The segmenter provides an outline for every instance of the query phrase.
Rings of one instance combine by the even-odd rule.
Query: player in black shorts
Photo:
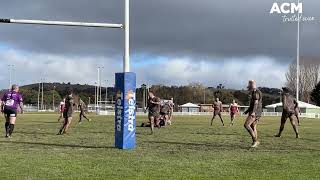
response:
[[[252,148],[256,148],[260,143],[258,140],[258,136],[257,127],[258,122],[262,114],[262,94],[260,90],[258,89],[257,88],[256,81],[254,80],[250,80],[248,84],[248,90],[249,90],[251,94],[250,105],[248,109],[244,112],[244,114],[248,114],[248,116],[244,125],[245,128],[249,133],[252,138]]]
[[[18,112],[20,108],[20,112],[23,113],[23,100],[22,96],[19,92],[19,86],[15,85],[13,85],[10,91],[6,92],[3,96],[1,100],[1,112],[5,115],[6,123],[5,121],[6,138],[11,138],[12,133],[13,133],[17,116],[17,112]]]
[[[151,127],[151,134],[155,133],[154,132],[154,127],[160,127],[159,123],[160,113],[160,98],[156,97],[152,92],[149,92],[149,96],[148,103],[146,110],[148,109],[149,111],[148,116]]]
[[[60,130],[59,131],[58,135],[61,135],[66,133],[67,132],[72,121],[73,111],[74,106],[75,106],[73,98],[73,91],[71,90],[69,90],[65,102],[65,107],[63,113],[64,118],[64,122]]]
[[[281,89],[283,89],[282,96],[283,110],[281,119],[281,123],[279,131],[279,133],[274,136],[277,137],[281,137],[281,135],[284,129],[285,124],[288,118],[289,118],[294,131],[296,136],[296,138],[297,138],[301,137],[299,135],[298,128],[296,124],[296,120],[294,118],[296,112],[297,104],[296,100],[290,95],[290,90],[287,88],[285,87]]]

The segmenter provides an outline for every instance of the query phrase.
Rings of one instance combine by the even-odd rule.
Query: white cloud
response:
[[[66,82],[85,84],[94,84],[97,78],[97,70],[96,70],[98,66],[102,66],[105,68],[102,71],[102,80],[108,80],[108,85],[113,85],[114,80],[114,72],[121,70],[121,66],[115,63],[113,59],[104,57],[76,57],[53,55],[49,54],[29,53],[13,50],[8,50],[0,54],[0,60],[1,58],[0,67],[2,70],[0,73],[0,77],[1,88],[6,88],[9,83],[9,69],[8,65],[13,63],[14,67],[12,75],[13,83],[24,84],[33,83],[38,82],[41,78],[45,78],[46,82]]]
[[[281,87],[285,82],[285,72],[288,66],[277,63],[275,59],[264,57],[238,58],[224,59],[220,61],[198,60],[185,57],[157,61],[153,61],[149,63],[140,64],[132,67],[132,70],[137,73],[137,78],[138,86],[144,83],[150,84],[183,85],[195,82],[199,82],[209,86],[215,86],[220,83],[224,84],[227,88],[234,88],[241,89],[246,86],[247,80],[252,79],[256,79],[259,86],[276,87]],[[108,85],[111,86],[114,84],[114,73],[122,71],[122,62],[120,57],[88,57],[78,56],[80,57],[34,53],[29,53],[22,51],[12,50],[8,50],[0,53],[0,67],[3,71],[0,71],[0,87],[5,89],[8,85],[8,64],[15,64],[15,73],[13,73],[14,83],[23,84],[35,83],[39,81],[41,77],[45,77],[47,82],[67,82],[83,84],[94,84],[97,78],[97,74],[96,70],[97,66],[104,66],[102,77],[103,80],[108,80]]]
[[[240,89],[245,88],[248,80],[253,79],[257,80],[259,86],[274,87],[280,87],[284,85],[285,81],[285,73],[288,66],[277,63],[275,59],[264,57],[250,57],[252,58],[238,59],[240,58],[231,59],[217,63],[217,61],[213,62],[203,60],[197,61],[189,58],[173,59],[152,65],[152,67],[146,66],[140,67],[136,70],[139,78],[137,83],[154,83],[176,85],[187,84],[193,82],[199,82],[209,86],[216,86],[220,83],[222,83],[229,88],[236,88]],[[142,75],[145,78],[141,78]]]

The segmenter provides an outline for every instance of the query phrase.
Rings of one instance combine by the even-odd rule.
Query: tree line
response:
[[[189,102],[197,104],[212,104],[215,98],[219,97],[224,104],[230,104],[234,98],[240,105],[249,105],[249,93],[245,90],[223,89],[221,85],[214,87],[207,87],[199,83],[193,83],[183,86],[176,86],[154,85],[149,89],[162,99],[169,99],[173,97],[176,105],[181,105]],[[55,106],[57,107],[62,98],[66,96],[69,88],[74,90],[76,103],[80,97],[85,103],[88,103],[94,104],[95,100],[95,87],[90,85],[83,85],[66,83],[44,83],[43,90],[44,94],[43,98],[44,106],[51,109],[54,101]],[[21,91],[23,95],[25,104],[30,104],[37,106],[38,102],[39,88],[39,84],[31,84],[20,87]],[[270,104],[280,102],[279,89],[271,88],[259,88],[264,94],[264,100],[263,102],[264,106]],[[138,107],[142,107],[143,97],[143,87],[138,87],[136,93]],[[112,87],[108,87],[107,98],[109,103],[112,104],[115,97],[115,89]],[[105,95],[106,88],[102,88],[102,100],[106,100],[106,93]],[[40,92],[40,102],[42,97]]]
[[[311,103],[315,104],[319,106],[320,104],[319,92],[320,84],[319,86],[320,76],[320,58],[314,57],[300,57],[299,72],[299,100],[309,103]],[[286,74],[286,86],[293,91],[295,95],[297,91],[296,85],[297,87],[297,66],[296,61],[293,61],[291,65],[290,65]]]

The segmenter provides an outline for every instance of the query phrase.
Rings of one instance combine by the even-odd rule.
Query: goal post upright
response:
[[[123,73],[116,73],[115,78],[116,101],[115,106],[115,147],[122,149],[134,149],[136,146],[136,74],[130,71],[130,0],[125,0],[125,6],[124,19],[125,23],[123,27],[124,29],[124,46],[123,69]]]

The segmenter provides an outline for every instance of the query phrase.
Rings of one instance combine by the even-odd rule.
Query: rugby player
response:
[[[159,122],[160,126],[162,126],[171,125],[170,118],[170,105],[169,103],[171,102],[167,102],[165,103],[161,106],[160,107],[160,124]]]
[[[239,112],[238,105],[234,99],[231,105],[230,106],[230,110],[229,108],[230,112],[231,120],[231,124],[229,124],[233,126],[234,125],[235,115]]]
[[[148,109],[148,118],[151,126],[151,134],[155,133],[154,132],[154,127],[160,127],[159,123],[160,109],[160,98],[156,97],[152,92],[149,92],[149,95],[148,102],[146,110]]]
[[[281,135],[284,129],[285,124],[288,118],[289,118],[294,131],[296,135],[296,138],[300,138],[298,130],[298,128],[295,123],[294,117],[296,112],[297,104],[296,100],[290,95],[290,91],[288,88],[284,87],[281,89],[283,90],[282,95],[283,110],[281,119],[281,123],[279,131],[279,133],[274,136],[277,137],[281,137]]]
[[[67,132],[72,121],[72,118],[74,106],[73,92],[70,88],[70,90],[68,90],[68,94],[65,100],[65,107],[63,112],[64,122],[62,126],[57,135],[61,135],[66,133]]]
[[[218,115],[220,119],[223,126],[224,126],[224,122],[221,115],[222,109],[223,111],[222,102],[218,99],[220,98],[216,98],[216,99],[213,104],[212,106],[214,111],[213,114],[213,116],[211,122],[211,126],[213,125],[213,121],[217,115]]]
[[[63,113],[65,106],[65,98],[63,98],[63,99],[60,103],[60,107],[59,111],[60,115],[58,119],[58,122],[60,122],[60,121],[63,117]]]
[[[244,112],[244,114],[248,114],[248,116],[245,122],[244,126],[245,128],[249,133],[252,138],[252,148],[256,148],[260,143],[258,140],[258,138],[257,125],[262,113],[262,92],[258,89],[257,88],[256,81],[254,80],[250,80],[247,87],[251,94],[250,105],[248,109]]]
[[[5,119],[6,120],[5,125],[5,130],[6,134],[5,137],[7,138],[11,138],[12,133],[13,133],[17,116],[18,108],[20,108],[20,111],[22,115],[23,113],[23,100],[22,96],[19,92],[19,86],[17,85],[12,85],[11,90],[5,93],[3,96],[1,100],[2,101],[1,106],[1,112],[4,113]]]
[[[86,114],[86,104],[81,100],[83,99],[80,99],[78,107],[80,109],[79,122],[78,121],[79,124],[82,123],[82,117],[89,121],[90,123],[91,119],[87,118],[85,114]]]
[[[173,116],[174,106],[175,106],[173,97],[171,97],[169,103],[170,108],[169,117],[169,122],[168,120],[169,124],[170,126],[172,121]]]
[[[298,103],[295,99],[294,104],[295,102],[295,117],[297,118],[298,126],[300,126],[300,117],[299,117],[301,113],[301,111],[299,107]]]

